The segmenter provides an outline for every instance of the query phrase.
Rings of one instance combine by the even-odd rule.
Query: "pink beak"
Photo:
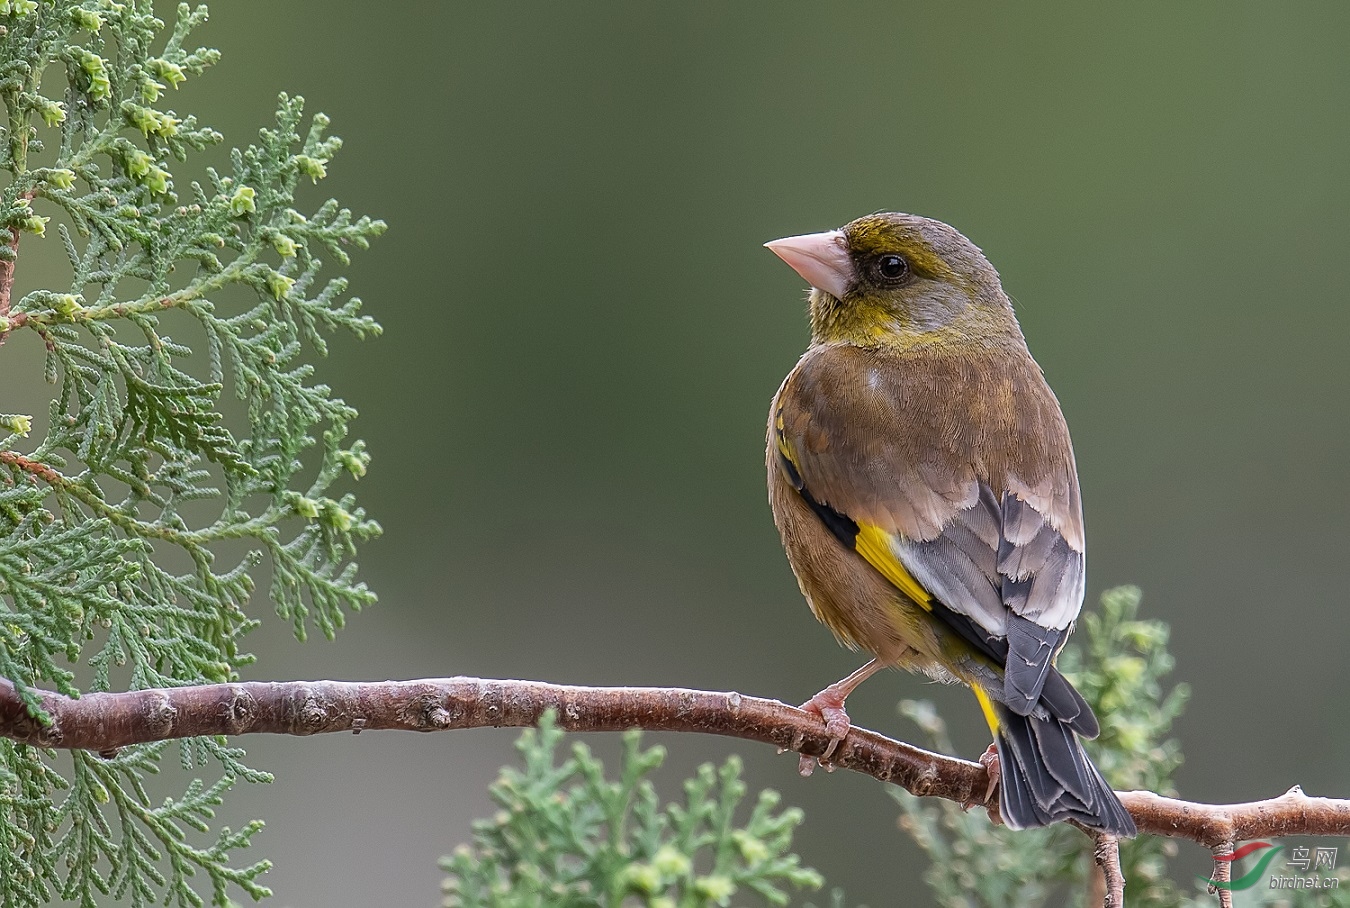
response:
[[[853,265],[848,253],[843,233],[838,230],[787,237],[763,244],[785,262],[812,286],[840,300],[845,296],[853,273]]]

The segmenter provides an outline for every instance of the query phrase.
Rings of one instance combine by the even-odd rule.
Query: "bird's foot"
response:
[[[991,743],[984,754],[979,757],[978,762],[985,767],[989,780],[984,798],[983,803],[988,804],[997,790],[1001,776],[1001,766],[996,745]]]
[[[1001,766],[996,746],[992,743],[983,755],[979,757],[977,762],[985,768],[989,779],[983,799],[973,799],[961,804],[962,810],[967,811],[975,807],[983,807],[989,812],[990,818],[996,822],[1001,822],[998,800],[994,796],[997,791],[1001,776]]]
[[[822,719],[829,742],[825,750],[818,758],[802,755],[799,761],[799,774],[805,777],[811,775],[817,764],[833,772],[833,765],[827,762],[848,733],[851,723],[844,706],[845,696],[833,685],[818,693],[799,707],[804,711],[818,716]]]

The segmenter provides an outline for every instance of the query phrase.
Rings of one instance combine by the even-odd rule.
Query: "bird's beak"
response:
[[[853,273],[853,265],[847,250],[845,238],[840,230],[788,237],[764,243],[765,247],[777,255],[811,285],[839,299],[844,298]]]

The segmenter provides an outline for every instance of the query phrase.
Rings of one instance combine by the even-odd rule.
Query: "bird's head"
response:
[[[810,305],[813,339],[817,343],[843,342],[869,346],[964,343],[976,339],[991,341],[1022,338],[997,273],[978,247],[945,223],[904,213],[879,213],[857,219],[837,230],[778,239],[765,244],[812,286]]]

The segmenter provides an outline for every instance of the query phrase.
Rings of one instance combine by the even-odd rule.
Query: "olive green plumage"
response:
[[[1121,835],[1134,834],[1134,824],[1081,748],[1079,736],[1096,736],[1097,719],[1052,663],[1082,605],[1085,561],[1081,506],[1070,438],[1058,403],[1029,352],[997,274],[977,247],[948,225],[911,215],[888,213],[862,218],[837,231],[775,241],[768,246],[810,282],[811,345],[776,394],[769,417],[768,464],[770,503],[793,570],[814,613],[848,646],[869,651],[882,663],[968,684],[976,691],[995,737],[1002,776],[1001,814],[1020,829],[1068,818]],[[808,706],[847,729],[842,701],[867,671],[818,694]]]

